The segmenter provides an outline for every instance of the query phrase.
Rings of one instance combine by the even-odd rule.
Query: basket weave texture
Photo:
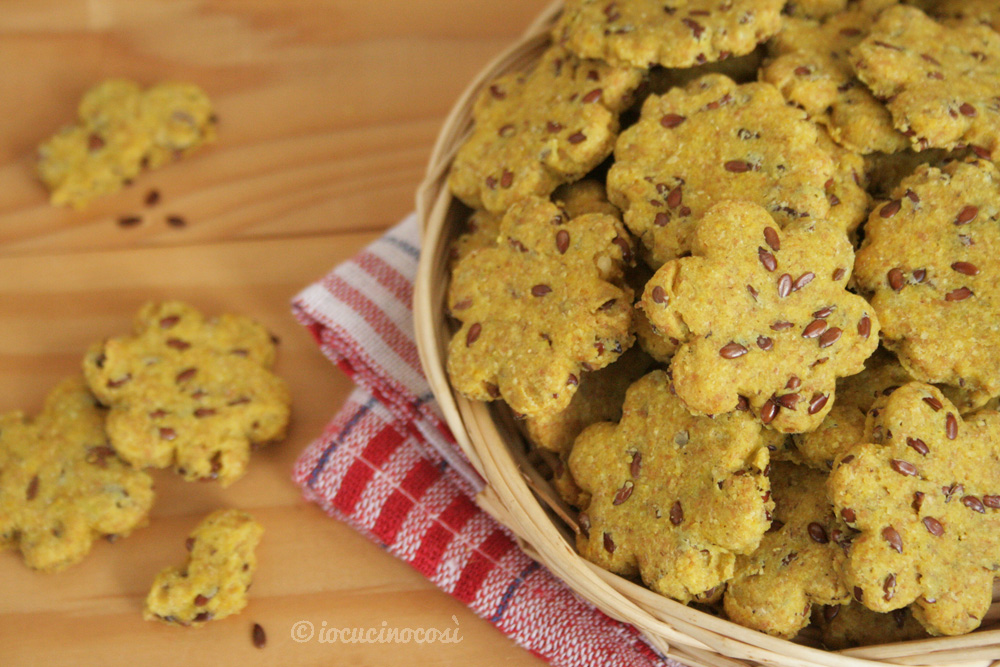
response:
[[[480,91],[499,75],[531,67],[548,45],[548,34],[563,4],[558,1],[545,9],[520,39],[483,69],[459,98],[443,125],[429,162],[426,178],[417,192],[417,207],[423,229],[422,250],[414,300],[416,335],[424,370],[455,438],[486,483],[476,501],[517,536],[522,549],[609,616],[637,626],[653,645],[670,657],[693,667],[739,667],[758,664],[785,667],[857,667],[877,665],[918,665],[978,667],[1000,667],[1000,579],[994,586],[994,602],[980,629],[966,636],[937,638],[834,652],[772,637],[675,602],[623,578],[601,569],[577,555],[572,532],[573,518],[544,479],[527,460],[525,444],[508,411],[499,407],[471,401],[451,390],[445,368],[445,353],[450,334],[445,308],[448,279],[448,246],[468,211],[449,192],[446,181],[452,158],[472,127],[472,107]]]

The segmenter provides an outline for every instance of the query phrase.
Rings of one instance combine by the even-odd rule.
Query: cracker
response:
[[[940,169],[922,166],[893,192],[893,199],[876,208],[865,228],[866,238],[855,263],[855,279],[859,288],[871,297],[871,303],[882,324],[885,345],[897,353],[902,364],[915,379],[963,388],[975,405],[982,405],[991,397],[1000,395],[1000,337],[995,326],[1000,314],[1000,265],[995,248],[1000,247],[1000,227],[995,223],[1000,213],[1000,170],[985,160],[949,163]]]
[[[193,84],[175,82],[161,83],[144,91],[133,81],[112,79],[101,83],[88,91],[80,101],[77,124],[64,128],[40,146],[38,168],[40,177],[50,191],[52,204],[82,207],[95,197],[116,192],[139,175],[143,168],[157,168],[214,140],[216,119],[210,101],[202,90]]]
[[[187,562],[182,567],[169,567],[157,574],[146,600],[143,614],[144,620],[158,620],[169,624],[183,626],[199,626],[211,620],[218,620],[240,612],[247,604],[247,592],[251,585],[257,564],[255,550],[263,534],[263,528],[246,512],[230,509],[215,511],[203,520],[187,539],[186,546],[189,552]]]
[[[914,618],[909,608],[898,609],[888,613],[873,612],[857,602],[851,602],[850,604],[825,607],[814,612],[814,622],[821,629],[823,645],[833,650],[839,650],[855,647],[894,643],[928,638],[928,633]]]
[[[792,638],[809,623],[813,605],[844,604],[850,599],[850,592],[841,580],[840,569],[846,556],[836,538],[847,535],[847,529],[836,517],[826,497],[824,473],[788,463],[773,463],[769,477],[775,506],[772,525],[753,554],[738,557],[734,576],[727,584],[724,601],[725,610],[730,619],[745,626],[780,637]]]
[[[756,548],[770,521],[769,483],[765,472],[769,459],[759,425],[746,414],[736,413],[713,418],[692,416],[671,390],[671,380],[664,371],[653,371],[629,388],[620,424],[604,422],[590,426],[576,439],[569,461],[571,473],[591,500],[579,517],[584,533],[578,536],[577,545],[582,556],[609,570],[626,575],[638,574],[652,590],[685,603],[715,588],[732,576],[737,554],[748,554]]]
[[[651,323],[665,335],[677,338],[681,343],[671,365],[678,395],[695,414],[720,414],[739,409],[752,409],[764,423],[781,432],[805,432],[817,427],[834,404],[835,378],[859,373],[877,345],[879,327],[872,308],[860,297],[845,291],[853,260],[852,248],[842,232],[822,223],[803,223],[782,231],[764,208],[747,202],[731,201],[715,205],[698,225],[692,256],[666,263],[646,286],[641,303]]]
[[[49,572],[62,570],[82,560],[90,550],[93,540],[103,536],[116,539],[144,525],[153,502],[153,482],[147,473],[134,470],[118,458],[110,446],[104,428],[107,411],[98,406],[81,377],[65,379],[50,393],[40,414],[31,419],[19,411],[0,415],[0,547],[19,548],[29,568]]]
[[[761,80],[774,84],[789,101],[804,109],[810,119],[825,127],[834,141],[852,151],[865,154],[877,151],[891,153],[905,149],[909,144],[908,139],[893,127],[892,117],[888,110],[857,78],[849,53],[867,34],[873,20],[871,14],[857,7],[850,11],[837,14],[822,22],[800,19],[786,19],[782,32],[771,42],[770,51],[774,59],[761,69]]]
[[[1000,413],[987,409],[962,418],[955,407],[935,387],[914,381],[879,399],[870,411],[863,444],[856,445],[837,461],[828,483],[828,491],[839,515],[859,533],[852,543],[844,574],[855,598],[873,611],[886,612],[912,604],[914,616],[933,635],[963,634],[976,628],[991,604],[994,574],[1000,562]]]
[[[109,438],[119,455],[134,466],[172,467],[187,480],[218,480],[226,487],[246,473],[251,447],[260,446],[283,439],[288,425],[290,398],[286,384],[270,371],[276,353],[269,332],[248,317],[226,314],[209,320],[188,304],[174,302],[146,303],[136,315],[131,336],[113,338],[90,348],[84,361],[84,372],[93,393],[110,408],[107,424]]]
[[[803,463],[812,467],[828,471],[837,457],[855,444],[863,441],[866,416],[876,399],[886,392],[914,380],[892,355],[880,349],[866,361],[864,372],[837,380],[836,394],[837,400],[817,430],[791,436]]]
[[[848,4],[848,0],[793,0],[785,5],[783,12],[786,15],[799,18],[821,19],[836,14],[845,10]]]
[[[643,72],[634,68],[614,67],[598,61],[578,59],[559,46],[549,48],[530,71],[507,74],[495,80],[482,91],[473,109],[474,123],[473,133],[461,146],[452,164],[448,182],[452,193],[472,208],[504,213],[514,202],[533,195],[548,196],[558,185],[578,180],[594,168],[612,152],[619,128],[619,114],[631,104],[631,95],[643,80]]]
[[[651,96],[644,102],[639,122],[621,134],[615,149],[615,162],[609,171],[607,184],[610,200],[624,211],[626,225],[642,240],[649,263],[656,266],[689,252],[697,223],[711,205],[722,199],[744,199],[764,206],[781,226],[805,219],[826,221],[834,207],[829,190],[843,179],[829,152],[820,143],[817,127],[806,120],[803,112],[788,106],[775,86],[761,82],[739,85],[721,75],[707,75],[683,89],[673,89],[663,96]],[[865,210],[838,217],[841,231],[851,229],[864,218]],[[852,182],[842,184],[838,200],[856,201],[843,190],[860,187]]]
[[[682,68],[746,54],[779,30],[781,9],[785,0],[732,0],[722,3],[712,0],[618,0],[611,2],[592,0],[569,0],[553,30],[553,38],[581,57],[598,59],[640,67],[655,65]]]
[[[858,76],[877,96],[886,99],[896,127],[907,135],[918,150],[930,147],[952,149],[968,143],[985,157],[1000,159],[1000,100],[997,96],[997,81],[1000,76],[1000,34],[981,24],[941,25],[914,7],[896,6],[882,12],[868,36],[851,51]]]
[[[615,218],[601,214],[587,214],[568,221],[556,205],[537,197],[513,205],[501,222],[499,245],[473,253],[456,266],[448,293],[448,310],[463,323],[449,344],[447,367],[453,386],[471,399],[488,401],[502,397],[515,412],[527,416],[561,411],[569,405],[583,371],[604,368],[632,344],[632,291],[623,284],[623,266],[631,261],[632,251],[627,232]]]

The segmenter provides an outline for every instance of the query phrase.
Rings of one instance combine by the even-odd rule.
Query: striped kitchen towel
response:
[[[650,666],[675,665],[649,646],[634,627],[613,620],[577,596],[558,579],[519,550],[511,533],[474,504],[473,497],[483,484],[452,438],[421,371],[414,337],[411,301],[419,253],[419,224],[412,215],[360,253],[299,293],[293,301],[293,313],[315,338],[325,355],[360,385],[320,437],[304,450],[294,469],[294,477],[307,498],[402,559],[525,648],[554,665],[578,667],[593,665]]]

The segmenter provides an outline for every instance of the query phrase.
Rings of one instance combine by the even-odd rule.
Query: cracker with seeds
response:
[[[191,306],[177,301],[145,304],[135,317],[132,335],[108,340],[89,349],[83,364],[89,386],[101,402],[111,407],[106,427],[112,444],[121,457],[136,467],[172,467],[187,480],[219,480],[225,487],[245,475],[251,448],[284,439],[288,423],[290,399],[286,383],[271,372],[276,350],[269,332],[248,317],[226,314],[209,320]]]
[[[769,476],[774,504],[773,523],[752,555],[738,557],[734,576],[727,584],[723,606],[730,619],[745,626],[783,638],[792,638],[809,623],[813,605],[845,604],[850,598],[850,592],[841,580],[840,572],[845,555],[840,543],[847,534],[847,528],[838,521],[826,497],[825,473],[788,463],[773,463]]]
[[[657,64],[667,67],[684,68],[746,54],[779,30],[783,0],[731,0],[721,3],[714,0],[637,0],[568,0],[553,31],[553,38],[581,57],[593,58],[645,68]]]
[[[230,509],[215,511],[203,520],[187,539],[186,545],[189,555],[185,566],[166,568],[157,575],[145,602],[143,617],[147,620],[157,620],[177,626],[199,626],[211,620],[218,620],[240,612],[247,605],[247,593],[252,583],[257,564],[255,550],[263,534],[263,528],[246,512]]]
[[[943,383],[967,391],[974,407],[1000,394],[1000,333],[996,330],[1000,314],[1000,263],[996,257],[1000,241],[1000,171],[986,160],[974,159],[968,162],[952,162],[939,169],[923,165],[895,189],[890,200],[874,210],[865,228],[866,238],[855,263],[855,279],[860,290],[871,297],[871,304],[882,324],[886,346],[895,351],[904,367],[916,379],[931,383]]]
[[[610,200],[623,210],[626,225],[644,243],[647,261],[654,267],[690,252],[697,223],[711,205],[722,199],[743,199],[764,206],[781,227],[803,219],[825,221],[834,216],[841,232],[853,229],[864,217],[867,209],[847,210],[867,198],[861,192],[859,197],[847,196],[845,190],[861,188],[851,178],[848,183],[821,141],[817,127],[805,119],[804,113],[788,106],[776,87],[765,83],[738,84],[721,75],[708,75],[681,89],[673,89],[661,97],[651,96],[643,103],[640,121],[620,135],[607,184]],[[830,197],[834,187],[841,189],[835,200]],[[832,208],[844,210],[832,216]]]
[[[515,412],[528,417],[565,410],[578,388],[581,372],[603,369],[632,345],[632,291],[623,282],[624,266],[632,261],[632,246],[619,220],[605,214],[587,214],[570,220],[552,203],[536,197],[513,205],[501,222],[499,244],[470,254],[455,267],[448,295],[448,310],[463,324],[449,343],[447,367],[453,386],[468,397],[486,401],[503,398]]]
[[[838,459],[828,482],[828,493],[838,513],[858,534],[851,545],[844,575],[855,599],[873,611],[886,612],[911,605],[915,618],[933,635],[951,635],[969,632],[976,628],[991,605],[994,575],[1000,564],[1000,413],[986,409],[964,417],[934,386],[912,382],[879,399],[869,413],[864,440]]]
[[[64,380],[50,393],[40,414],[32,419],[17,411],[0,416],[0,546],[19,549],[29,567],[46,572],[62,570],[82,560],[88,553],[94,540],[105,535],[112,539],[127,535],[136,528],[145,525],[154,498],[152,479],[147,473],[133,469],[119,458],[109,444],[105,430],[106,410],[99,406],[80,376]]]
[[[882,12],[866,38],[852,50],[855,68],[860,79],[879,97],[886,100],[896,128],[906,134],[917,149],[934,148],[953,149],[962,145],[974,146],[985,158],[1000,159],[1000,100],[996,83],[1000,75],[1000,34],[981,24],[944,25],[936,22],[918,9],[906,6],[895,6]]]
[[[714,205],[699,224],[693,246],[694,256],[667,262],[646,285],[641,304],[648,318],[663,335],[676,337],[681,343],[671,365],[678,395],[696,414],[721,414],[736,410],[752,410],[765,425],[782,432],[793,433],[815,430],[834,403],[835,379],[860,372],[877,345],[879,327],[872,308],[860,297],[845,291],[853,260],[852,248],[843,232],[822,223],[801,223],[782,231],[765,209],[745,201],[729,201]]]
[[[453,194],[472,208],[503,214],[514,202],[530,196],[549,196],[557,186],[580,179],[612,153],[619,128],[619,114],[631,104],[631,96],[643,79],[642,71],[628,67],[614,67],[599,61],[579,59],[559,46],[549,48],[532,70],[502,75],[483,90],[473,108],[474,126],[472,134],[460,147],[451,167],[448,183]]]
[[[853,600],[850,604],[829,606],[817,610],[814,614],[814,623],[819,627],[824,645],[833,650],[839,650],[856,647],[893,643],[928,638],[928,633],[915,619],[909,608],[901,608],[884,614],[872,611]]]
[[[836,14],[821,22],[802,19],[786,19],[782,32],[771,42],[770,49],[773,59],[761,69],[761,80],[776,85],[788,100],[805,110],[809,118],[827,129],[834,141],[852,151],[863,154],[875,152],[893,153],[905,149],[909,144],[908,139],[893,127],[892,117],[887,108],[858,80],[849,53],[867,34],[873,20],[871,14],[858,7],[849,11]]]
[[[768,454],[759,425],[748,414],[734,413],[713,418],[692,416],[673,392],[668,374],[655,370],[629,387],[619,424],[603,422],[588,427],[576,440],[568,463],[574,479],[591,498],[578,519],[584,532],[577,539],[579,554],[609,570],[626,575],[637,574],[655,591],[686,603],[718,586],[732,576],[737,554],[749,554],[757,547],[770,521],[769,483],[766,474]]]
[[[82,207],[95,197],[116,192],[139,175],[144,168],[157,168],[214,140],[216,119],[211,103],[203,91],[193,84],[176,82],[161,83],[143,91],[138,84],[127,80],[111,79],[97,85],[86,93],[80,103],[77,124],[63,128],[39,147],[39,175],[50,191],[52,204]]]

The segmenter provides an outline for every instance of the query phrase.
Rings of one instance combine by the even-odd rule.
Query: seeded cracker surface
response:
[[[553,39],[581,57],[602,59],[615,63],[625,63],[638,67],[647,67],[657,64],[667,67],[687,67],[750,53],[758,44],[777,32],[780,26],[780,12],[785,0],[661,0],[568,0],[553,31]]]
[[[804,218],[826,222],[833,204],[828,190],[844,177],[820,141],[818,128],[806,120],[803,112],[788,106],[776,87],[765,83],[738,84],[721,75],[707,75],[682,89],[674,88],[661,97],[651,96],[643,104],[640,121],[620,135],[615,151],[615,161],[608,174],[609,199],[625,212],[625,225],[642,240],[650,264],[656,266],[689,252],[698,221],[711,205],[723,199],[743,199],[765,206],[781,227]],[[841,230],[854,228],[866,212],[862,208],[839,217]],[[852,183],[841,183],[841,188],[861,188]]]
[[[473,133],[460,148],[453,162],[448,183],[453,194],[471,207],[502,213],[514,202],[531,195],[547,196],[559,185],[577,180],[595,167],[612,152],[619,127],[619,113],[631,104],[631,96],[643,79],[642,70],[626,67],[614,67],[598,61],[579,59],[558,46],[549,47],[532,71],[501,76],[484,90],[475,104]]]
[[[148,512],[153,502],[152,480],[148,474],[134,470],[119,459],[109,445],[104,429],[106,411],[98,406],[81,378],[70,378],[60,383],[47,398],[42,413],[33,419],[14,411],[0,416],[0,548],[19,548],[28,567],[47,572],[62,570],[82,560],[90,550],[93,540],[104,535],[123,536],[146,523]]]
[[[1000,93],[997,82],[1000,77],[1000,34],[981,24],[941,25],[914,7],[896,6],[886,10],[880,15],[867,38],[852,51],[858,76],[877,96],[888,99],[887,106],[892,114],[896,128],[910,135],[914,145],[919,148],[935,147],[951,149],[963,144],[970,144],[992,159],[1000,159]]]
[[[815,621],[821,631],[824,645],[835,650],[864,646],[922,639],[928,638],[928,633],[914,618],[909,608],[898,609],[884,614],[872,611],[857,602],[852,602],[848,605],[827,607],[813,614]]]
[[[769,45],[773,59],[761,71],[761,79],[777,86],[788,100],[805,110],[811,120],[825,127],[837,143],[853,151],[864,154],[876,151],[891,153],[905,149],[909,144],[908,139],[893,127],[892,118],[887,108],[858,80],[848,51],[865,37],[874,19],[870,12],[857,8],[837,14],[822,22],[803,19],[785,19],[783,29]]]
[[[77,123],[64,128],[40,146],[38,168],[41,179],[50,190],[52,204],[81,207],[97,196],[116,192],[137,176],[144,167],[156,168],[215,139],[215,117],[210,101],[202,90],[193,84],[174,82],[161,83],[144,91],[133,81],[111,79],[95,86],[84,95],[79,106]]]
[[[828,493],[840,516],[859,532],[851,547],[845,575],[856,599],[874,611],[886,612],[912,604],[915,617],[931,634],[955,635],[976,629],[991,604],[994,573],[1000,566],[1000,413],[987,409],[964,417],[934,386],[913,382],[878,400],[869,414],[864,443],[854,447],[836,463],[828,483]]]
[[[290,399],[286,384],[270,371],[276,351],[267,330],[247,317],[225,314],[209,320],[193,308],[180,302],[146,303],[135,317],[132,336],[113,338],[91,348],[84,361],[84,372],[93,393],[111,408],[107,423],[108,434],[117,453],[135,466],[172,467],[188,480],[216,479],[226,486],[244,475],[252,447],[283,439],[288,424]]]
[[[984,159],[965,163],[953,162],[940,169],[923,166],[903,181],[893,193],[893,199],[874,210],[866,227],[866,239],[857,257],[855,277],[860,289],[871,296],[871,303],[882,324],[885,345],[896,352],[905,368],[918,380],[961,387],[969,392],[974,405],[983,405],[990,397],[1000,395],[1000,216],[1000,171]]]
[[[802,18],[822,19],[827,16],[838,13],[846,8],[848,3],[847,0],[793,0],[785,5],[783,13],[787,15]]]
[[[671,365],[677,393],[691,411],[702,414],[718,414],[751,408],[762,422],[781,432],[805,432],[817,427],[833,405],[836,378],[861,372],[865,359],[873,353],[878,343],[878,323],[870,306],[862,298],[845,291],[853,260],[852,248],[842,232],[822,223],[801,223],[782,232],[763,208],[746,202],[729,201],[718,204],[707,213],[699,225],[693,245],[694,256],[668,262],[647,283],[641,303],[651,322],[666,336],[676,337],[682,343]]]
[[[158,620],[179,626],[199,626],[208,621],[220,619],[240,612],[247,604],[247,592],[252,582],[257,563],[255,550],[263,534],[263,528],[246,512],[230,509],[213,512],[190,534],[186,544],[189,554],[187,563],[181,567],[168,567],[158,574],[147,597],[143,614],[145,620]]]
[[[838,539],[843,540],[848,530],[837,519],[826,497],[825,473],[788,463],[773,463],[769,477],[775,507],[771,526],[752,555],[738,557],[734,578],[727,584],[723,606],[730,620],[779,637],[790,638],[809,623],[812,605],[844,604],[850,599],[850,592],[840,579],[840,569],[845,556]]]
[[[448,353],[448,371],[454,388],[476,401],[503,398],[516,413],[532,416],[566,409],[578,387],[581,371],[603,369],[632,344],[632,290],[623,284],[623,266],[632,260],[632,251],[626,231],[614,217],[601,214],[587,214],[568,221],[556,205],[536,197],[513,205],[502,220],[499,245],[473,252],[455,267],[448,295],[449,311],[463,323],[451,340]]]
[[[586,532],[578,536],[577,545],[582,556],[612,571],[629,576],[638,573],[652,590],[684,602],[713,589],[733,575],[736,554],[748,554],[756,548],[769,523],[769,483],[765,471],[769,459],[759,425],[745,413],[734,413],[713,418],[692,416],[670,389],[671,381],[664,371],[653,371],[629,388],[620,424],[603,422],[589,427],[576,440],[568,463],[575,480],[592,498],[579,519]]]

